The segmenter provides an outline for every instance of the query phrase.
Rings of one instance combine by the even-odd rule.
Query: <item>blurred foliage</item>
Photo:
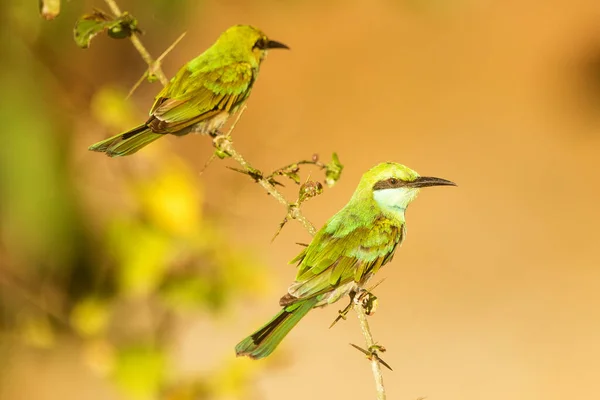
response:
[[[115,368],[113,374],[115,382],[125,389],[132,398],[137,399],[142,399],[153,398],[161,389],[164,382],[166,362],[164,351],[151,345],[138,345],[129,346],[121,349],[117,357]]]
[[[65,1],[51,28],[28,5],[15,1],[7,6],[8,13],[0,17],[0,44],[3,57],[0,67],[0,82],[5,93],[0,99],[0,118],[3,122],[0,151],[0,334],[16,344],[57,352],[61,342],[77,343],[81,356],[91,371],[115,383],[131,399],[211,399],[235,393],[238,398],[246,390],[252,371],[259,367],[244,362],[214,367],[210,373],[185,378],[172,371],[171,344],[175,339],[172,327],[196,313],[204,318],[218,318],[237,297],[260,294],[266,282],[263,268],[248,250],[232,248],[225,232],[203,211],[204,189],[193,172],[181,159],[158,143],[132,160],[110,161],[111,177],[82,163],[81,154],[87,151],[76,138],[84,135],[81,127],[93,127],[93,133],[104,135],[128,128],[140,118],[126,99],[127,89],[99,80],[90,83],[74,72],[64,81],[61,60],[68,59],[77,48],[62,46],[82,6]],[[115,35],[115,28],[132,31],[137,28],[122,19],[106,21],[96,16],[79,22],[82,44],[104,29]],[[168,18],[182,17],[186,7],[166,0],[140,1],[121,3],[122,8],[138,6],[146,13],[169,9]],[[40,11],[45,18],[56,15],[58,2],[40,1]],[[5,359],[16,346],[0,346],[0,358]],[[101,189],[109,196],[96,196]],[[81,150],[69,151],[74,145]],[[118,50],[111,57],[119,58]]]

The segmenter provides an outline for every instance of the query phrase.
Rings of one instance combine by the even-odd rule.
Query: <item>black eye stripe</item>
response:
[[[379,181],[373,186],[373,190],[379,190],[395,188],[406,186],[406,182],[396,178],[390,178],[388,179]]]
[[[253,47],[256,48],[263,50],[267,47],[267,45],[268,41],[263,38],[259,38],[255,43]]]

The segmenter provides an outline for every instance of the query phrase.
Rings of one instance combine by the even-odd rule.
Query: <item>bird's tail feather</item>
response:
[[[150,143],[164,135],[162,134],[153,132],[144,124],[143,124],[127,132],[119,134],[94,144],[88,148],[92,151],[104,152],[110,157],[130,155],[136,152]]]
[[[317,303],[317,299],[313,298],[285,307],[270,321],[251,335],[239,343],[235,348],[237,356],[249,356],[250,358],[257,359],[263,358],[271,354],[278,345],[291,330]]]

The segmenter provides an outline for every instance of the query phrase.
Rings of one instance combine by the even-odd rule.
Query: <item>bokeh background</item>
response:
[[[381,305],[371,321],[375,339],[387,347],[385,381],[389,399],[591,399],[600,397],[600,210],[600,3],[595,0],[520,0],[234,1],[120,0],[119,4],[138,18],[148,50],[156,57],[185,30],[188,35],[163,62],[168,76],[207,47],[230,25],[249,22],[292,48],[291,52],[273,51],[265,63],[246,112],[234,131],[235,146],[258,168],[268,171],[318,153],[325,160],[336,150],[345,166],[341,181],[302,207],[306,216],[318,226],[345,204],[364,170],[381,161],[398,161],[426,174],[454,180],[460,187],[424,189],[408,213],[408,237],[393,261],[377,276],[386,280],[375,290]],[[213,149],[206,136],[161,139],[133,157],[114,160],[86,150],[86,146],[143,120],[160,83],[143,83],[128,100],[127,93],[146,68],[129,41],[99,36],[86,51],[76,47],[71,36],[75,19],[96,7],[109,11],[102,0],[63,2],[61,13],[53,22],[41,19],[35,2],[7,1],[0,18],[0,398],[8,400],[133,399],[364,399],[376,397],[369,365],[348,343],[364,343],[355,317],[328,329],[341,304],[310,313],[269,360],[235,359],[234,344],[271,317],[296,270],[287,263],[311,237],[298,223],[290,222],[274,242],[270,241],[286,211],[249,179],[226,168],[232,161],[217,161],[201,172]],[[319,168],[305,167],[301,176],[322,179]],[[298,188],[289,181],[283,191],[292,200]]]

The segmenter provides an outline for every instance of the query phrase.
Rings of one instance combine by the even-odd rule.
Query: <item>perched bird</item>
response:
[[[385,264],[391,260],[397,247],[405,237],[405,212],[407,207],[416,197],[422,187],[456,185],[448,180],[431,177],[421,177],[414,171],[400,164],[389,162],[377,165],[364,174],[350,201],[319,230],[311,242],[291,263],[298,263],[298,270],[295,282],[289,287],[288,292],[279,300],[283,309],[265,325],[239,343],[235,348],[237,356],[247,356],[256,359],[270,355],[293,327],[313,308],[327,305],[352,292],[356,293]]]
[[[258,75],[260,65],[270,49],[290,49],[285,44],[271,40],[258,29],[247,25],[236,25],[226,30],[209,49],[183,66],[157,96],[151,109],[149,119],[144,123],[126,132],[107,139],[90,146],[88,150],[104,152],[111,157],[132,154],[165,134],[171,134],[179,136],[194,132],[214,134],[221,128],[231,114],[235,113],[247,99]]]

